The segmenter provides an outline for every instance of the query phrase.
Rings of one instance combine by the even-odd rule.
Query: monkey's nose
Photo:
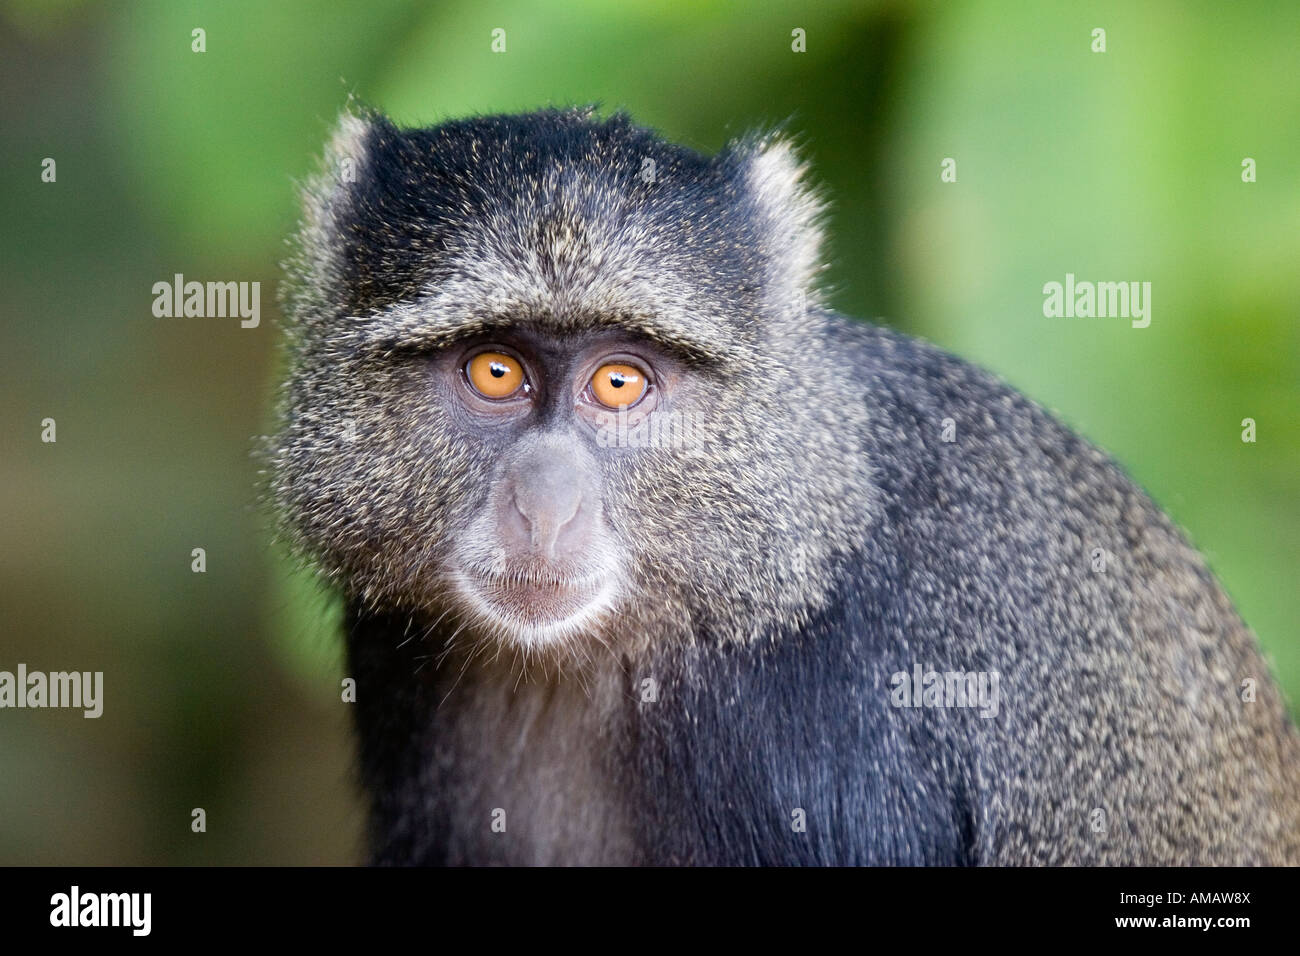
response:
[[[506,525],[503,531],[517,535],[516,545],[526,547],[530,554],[552,560],[575,556],[587,545],[589,522],[583,494],[583,483],[570,464],[564,461],[547,460],[532,463],[525,473],[512,475],[508,511],[514,514],[504,516]]]

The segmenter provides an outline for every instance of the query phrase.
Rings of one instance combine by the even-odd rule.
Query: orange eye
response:
[[[483,396],[492,399],[503,399],[509,397],[518,391],[523,381],[523,370],[519,361],[508,355],[497,352],[484,352],[471,359],[466,367],[466,374],[472,386]]]
[[[645,375],[637,367],[619,363],[612,363],[601,366],[592,377],[590,385],[592,393],[598,402],[609,408],[634,405],[645,393],[647,386]]]

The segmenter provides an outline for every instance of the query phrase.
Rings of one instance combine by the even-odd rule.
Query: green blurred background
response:
[[[276,369],[278,263],[296,216],[294,181],[309,171],[349,93],[412,125],[477,112],[599,101],[705,151],[750,127],[789,120],[833,205],[829,272],[836,307],[927,337],[998,372],[1116,455],[1201,547],[1266,647],[1293,703],[1299,693],[1300,401],[1300,4],[1132,1],[1090,4],[999,2],[641,3],[585,0],[319,3],[304,0],[104,3],[0,0],[0,317],[0,668],[104,670],[105,715],[91,721],[72,711],[0,710],[0,863],[350,863],[361,859],[361,814],[354,790],[334,602],[272,548],[256,503],[253,439],[267,430]],[[1121,320],[1045,319],[1042,286],[1070,272],[1084,279],[1152,281],[1153,323],[1142,331]],[[262,325],[243,330],[236,319],[155,319],[151,286],[177,273],[189,279],[262,282]],[[207,833],[190,832],[192,807],[207,809]],[[191,548],[207,549],[207,573],[191,573]],[[57,419],[57,444],[39,441],[43,418]],[[957,183],[940,182],[943,158],[957,159]],[[1256,444],[1239,438],[1244,417],[1259,423]],[[1258,182],[1242,183],[1243,158],[1257,161]],[[506,53],[491,52],[492,29],[506,29]],[[40,181],[45,157],[57,160],[57,182]],[[206,53],[191,51],[193,28],[206,30]],[[806,30],[806,53],[792,52],[792,29]],[[1106,53],[1091,52],[1096,27],[1106,29]]]

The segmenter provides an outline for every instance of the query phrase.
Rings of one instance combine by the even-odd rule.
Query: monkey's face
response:
[[[682,624],[690,618],[689,595],[721,591],[738,572],[752,582],[755,571],[741,556],[754,553],[776,511],[759,447],[744,432],[744,408],[753,403],[761,421],[773,415],[770,391],[756,379],[757,366],[738,378],[700,365],[650,337],[615,325],[558,333],[525,320],[502,322],[431,348],[421,346],[352,354],[333,337],[319,347],[336,362],[329,377],[301,376],[294,389],[295,412],[281,441],[280,490],[304,537],[351,593],[376,606],[404,606],[453,623],[469,640],[547,654],[591,640],[628,645],[663,625],[665,613]],[[319,368],[320,355],[303,366]]]
[[[635,470],[649,465],[637,452],[650,442],[650,427],[688,397],[681,362],[649,342],[614,330],[560,338],[519,327],[509,327],[448,347],[427,361],[430,399],[438,404],[447,442],[460,450],[466,467],[461,506],[455,507],[439,571],[446,585],[442,596],[458,608],[465,619],[517,645],[533,648],[597,630],[610,613],[626,602],[641,548],[635,537],[643,528],[625,505],[641,480]]]
[[[833,537],[806,531],[829,502],[808,495],[857,458],[824,441],[826,431],[807,427],[806,411],[827,406],[756,351],[749,362],[707,365],[629,328],[596,324],[563,333],[525,318],[493,325],[428,349],[419,346],[347,357],[335,339],[321,347],[337,361],[331,374],[300,379],[282,453],[280,485],[302,535],[351,594],[375,606],[399,606],[445,622],[464,647],[513,649],[529,657],[582,660],[602,643],[623,650],[673,631],[745,626],[760,616],[793,616],[821,575]]]
[[[821,597],[823,571],[861,536],[864,514],[842,515],[850,490],[865,486],[864,463],[837,433],[838,407],[858,399],[818,346],[818,316],[805,295],[816,266],[816,205],[799,183],[799,165],[781,141],[743,146],[709,161],[623,123],[566,113],[476,120],[407,133],[376,117],[344,117],[322,178],[310,188],[300,251],[285,424],[273,463],[276,493],[295,540],[352,599],[375,608],[411,610],[489,648],[572,649],[589,639],[624,647],[675,632],[749,638],[764,620],[792,621]]]

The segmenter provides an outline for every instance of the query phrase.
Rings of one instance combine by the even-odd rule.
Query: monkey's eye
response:
[[[645,393],[647,388],[646,376],[641,370],[631,365],[620,363],[609,363],[600,367],[591,378],[590,385],[591,394],[600,404],[612,409],[635,405]]]
[[[524,378],[522,364],[516,359],[503,353],[489,351],[478,354],[467,363],[465,371],[467,379],[476,391],[486,398],[497,400],[508,398],[516,393],[523,383]]]

